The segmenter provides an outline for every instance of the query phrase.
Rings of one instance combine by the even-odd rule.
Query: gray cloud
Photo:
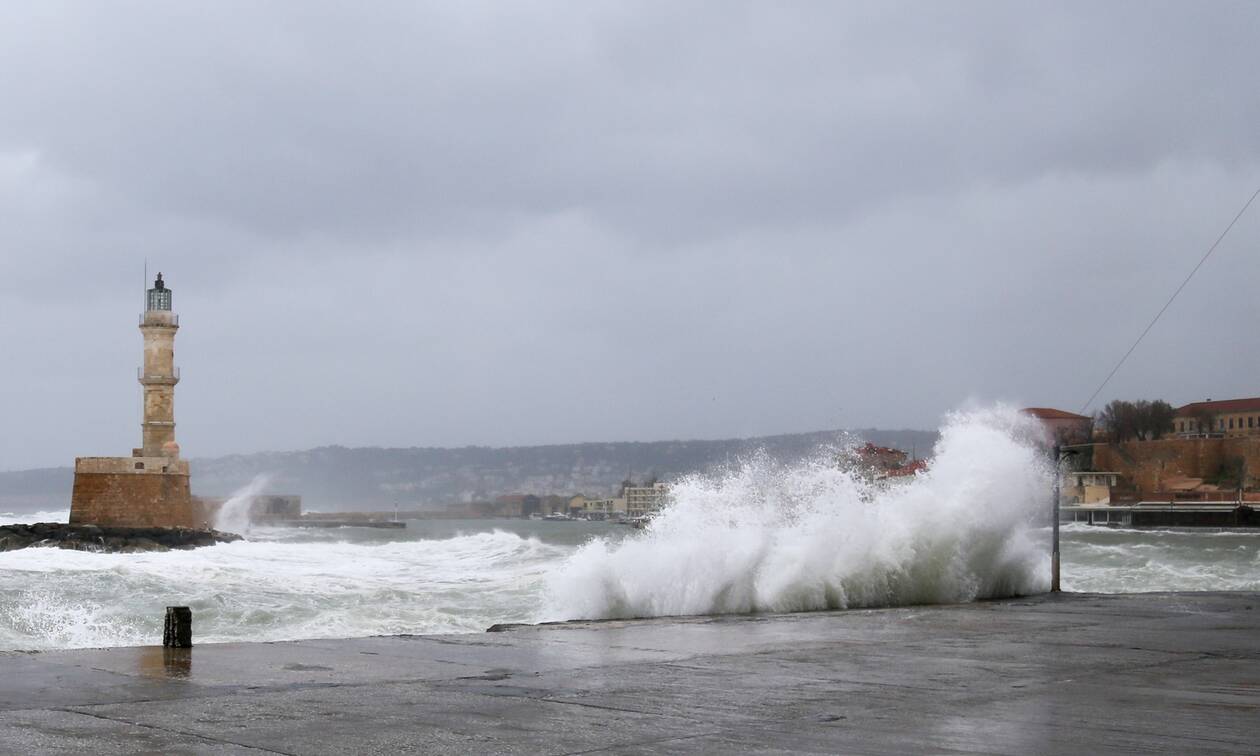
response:
[[[941,413],[968,400],[1008,399],[1077,408],[1256,184],[1260,107],[1253,83],[1258,10],[1249,4],[914,4],[603,3],[424,7],[378,3],[369,12],[334,3],[81,4],[48,2],[0,10],[0,343],[11,367],[0,381],[8,433],[0,443],[0,468],[63,463],[76,454],[125,453],[136,437],[139,281],[142,259],[167,272],[184,324],[177,346],[185,377],[176,400],[182,445],[192,455],[323,444],[437,445],[736,435],[841,426],[933,426]],[[1256,218],[1247,217],[1105,394],[1193,398],[1256,394]]]

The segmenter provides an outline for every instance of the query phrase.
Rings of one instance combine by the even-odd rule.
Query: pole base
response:
[[[191,611],[189,607],[166,607],[163,646],[171,648],[192,648]]]

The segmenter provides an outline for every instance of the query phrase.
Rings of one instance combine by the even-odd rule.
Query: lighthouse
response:
[[[179,447],[175,440],[174,401],[174,387],[179,381],[178,369],[174,365],[174,339],[179,327],[178,316],[172,312],[172,290],[167,288],[159,271],[152,288],[147,291],[146,308],[141,317],[139,327],[143,337],[143,364],[138,373],[139,381],[143,387],[142,447],[132,451],[135,457],[166,457],[174,459],[179,458]]]
[[[174,340],[179,327],[178,317],[172,310],[172,292],[159,273],[152,287],[145,292],[145,306],[139,325],[143,340],[143,360],[137,375],[143,391],[143,409],[141,446],[132,450],[131,457],[78,457],[75,461],[75,471],[69,523],[121,527],[203,527],[209,513],[191,494],[188,462],[180,458],[180,449],[175,439],[174,390],[181,376],[174,364]]]

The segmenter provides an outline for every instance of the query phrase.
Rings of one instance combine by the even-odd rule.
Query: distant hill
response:
[[[334,446],[294,452],[274,452],[191,460],[193,493],[226,497],[261,474],[270,476],[269,492],[302,494],[305,509],[368,510],[388,509],[397,500],[403,507],[422,508],[487,499],[507,493],[610,495],[627,474],[640,481],[650,475],[665,480],[731,463],[760,449],[774,459],[789,460],[807,457],[821,447],[840,446],[860,440],[915,451],[921,456],[929,454],[939,435],[934,431],[864,429],[793,434],[744,439],[599,443],[497,448],[349,448]],[[0,473],[0,512],[68,508],[73,477],[71,467]]]

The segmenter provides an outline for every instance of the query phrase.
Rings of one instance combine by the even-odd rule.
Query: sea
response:
[[[786,464],[758,454],[674,483],[668,507],[643,531],[610,522],[507,520],[410,520],[404,529],[287,529],[226,522],[246,540],[188,551],[114,554],[39,548],[0,553],[0,651],[140,645],[159,643],[165,606],[191,606],[197,643],[356,637],[387,634],[479,633],[498,623],[814,610],[958,602],[1041,593],[1049,588],[1050,471],[1037,444],[1038,429],[1005,407],[951,415],[927,472],[897,483],[874,480],[836,460],[845,450],[822,449],[811,458]],[[1062,527],[1062,588],[1070,591],[1117,592],[1260,589],[1260,532],[1127,530],[1068,523]],[[0,522],[65,522],[64,511],[0,514]]]

